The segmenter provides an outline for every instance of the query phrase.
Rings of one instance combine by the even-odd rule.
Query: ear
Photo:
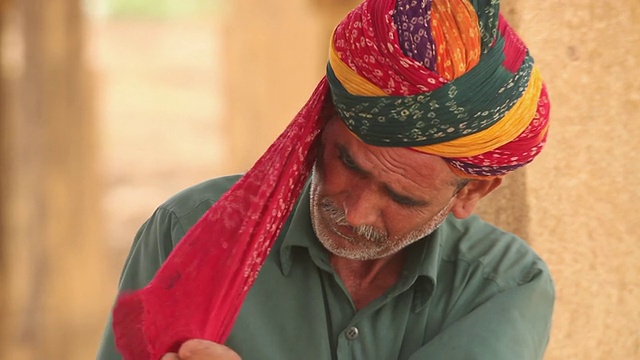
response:
[[[463,219],[471,215],[480,199],[481,199],[497,188],[502,182],[502,178],[500,177],[485,180],[483,179],[474,179],[470,181],[457,193],[451,211],[456,218]]]

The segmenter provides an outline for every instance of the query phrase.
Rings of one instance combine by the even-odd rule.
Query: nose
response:
[[[380,217],[379,200],[372,186],[359,182],[350,188],[343,202],[343,207],[346,221],[352,226],[359,226],[364,225],[377,226]]]

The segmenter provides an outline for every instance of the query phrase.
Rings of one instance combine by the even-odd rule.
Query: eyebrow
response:
[[[425,201],[416,199],[410,196],[405,195],[401,194],[394,190],[386,183],[382,183],[382,187],[389,197],[396,202],[403,205],[416,206],[426,206],[430,204]],[[336,144],[340,157],[341,161],[348,167],[360,174],[368,176],[372,174],[371,173],[361,168],[353,158],[345,146],[341,144]]]

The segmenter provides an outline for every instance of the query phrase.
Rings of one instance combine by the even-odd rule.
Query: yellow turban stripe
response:
[[[386,96],[387,94],[381,89],[357,73],[341,60],[336,51],[332,40],[330,46],[329,61],[334,72],[339,80],[348,92],[355,95],[368,96]],[[335,37],[332,35],[331,40]]]

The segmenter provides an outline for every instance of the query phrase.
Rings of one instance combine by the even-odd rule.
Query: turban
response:
[[[532,161],[545,143],[548,128],[549,102],[541,77],[526,47],[498,11],[499,2],[493,1],[439,0],[380,0],[364,2],[344,19],[335,30],[331,44],[327,76],[335,109],[351,131],[367,144],[379,146],[407,147],[444,158],[455,173],[465,177],[485,177],[501,176]]]
[[[302,190],[316,157],[315,147],[329,111],[335,111],[354,134],[366,143],[379,146],[405,147],[442,157],[456,173],[466,177],[490,177],[503,175],[529,162],[538,154],[546,139],[549,104],[544,86],[525,46],[499,14],[498,0],[367,0],[349,14],[336,28],[332,38],[326,76],[322,79],[308,101],[291,123],[247,173],[223,195],[181,239],[149,284],[139,290],[119,295],[113,311],[113,327],[116,345],[125,359],[156,360],[168,351],[176,351],[182,342],[194,338],[223,343],[229,334],[245,297]]]

